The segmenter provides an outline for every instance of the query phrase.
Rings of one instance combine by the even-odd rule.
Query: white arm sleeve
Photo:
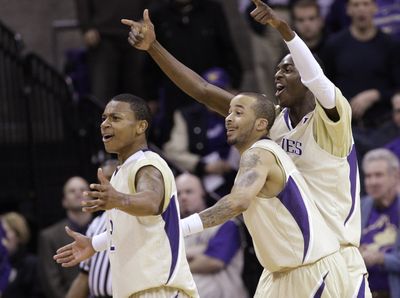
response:
[[[195,213],[181,220],[180,221],[182,232],[184,237],[200,232],[204,230],[203,224],[200,217],[198,213]]]
[[[294,38],[286,43],[289,49],[295,65],[299,72],[304,85],[308,87],[323,107],[327,109],[331,109],[335,107],[335,86],[324,74],[320,66],[303,40],[296,34]]]
[[[103,251],[107,249],[108,242],[107,239],[107,232],[103,232],[103,233],[96,235],[92,237],[92,245],[95,251],[98,252]]]

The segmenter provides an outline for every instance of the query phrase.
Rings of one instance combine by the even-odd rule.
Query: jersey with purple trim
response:
[[[107,211],[108,216],[109,250],[111,269],[113,293],[113,297],[128,297],[135,293],[149,289],[166,287],[180,289],[191,297],[198,297],[196,287],[186,259],[183,237],[180,227],[179,207],[176,194],[176,188],[173,174],[164,160],[156,153],[149,151],[139,151],[126,160],[111,179],[111,183],[118,192],[133,194],[136,192],[135,185],[135,177],[139,169],[145,166],[152,166],[158,169],[163,176],[165,193],[164,202],[161,215],[149,216],[134,216],[117,209]]]
[[[258,259],[263,267],[272,272],[282,271],[313,263],[339,250],[339,243],[334,235],[327,226],[316,206],[313,198],[303,178],[288,155],[284,152],[280,146],[271,140],[263,139],[255,143],[251,148],[260,148],[271,152],[275,157],[285,176],[285,186],[278,196],[269,198],[261,195],[252,200],[247,210],[243,213],[246,226],[251,234]]]
[[[356,154],[351,128],[351,109],[348,101],[344,97],[336,87],[335,94],[336,107],[340,116],[340,120],[336,122],[331,121],[320,104],[316,100],[316,109],[304,116],[294,129],[291,125],[288,108],[284,109],[277,118],[270,132],[271,139],[280,144],[291,158],[302,175],[316,200],[317,206],[328,225],[337,236],[342,246],[353,245],[358,247],[361,234],[360,199],[359,195],[360,185]]]

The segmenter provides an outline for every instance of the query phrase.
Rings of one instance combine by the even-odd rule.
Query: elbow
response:
[[[250,202],[246,199],[245,200],[243,195],[242,199],[240,199],[234,200],[237,202],[234,205],[234,209],[235,213],[240,214],[247,210]]]

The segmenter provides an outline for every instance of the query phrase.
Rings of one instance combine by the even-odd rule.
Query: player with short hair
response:
[[[90,257],[97,251],[109,250],[113,293],[113,297],[198,297],[196,288],[186,258],[180,226],[179,208],[176,196],[176,188],[173,174],[164,160],[157,154],[147,149],[146,131],[150,121],[150,111],[144,100],[129,94],[122,94],[113,98],[107,105],[102,117],[101,131],[106,151],[117,154],[120,165],[109,183],[100,168],[98,172],[99,184],[91,184],[86,196],[92,199],[83,202],[85,212],[95,212],[99,210],[107,210],[107,232],[90,238],[67,229],[67,233],[76,241],[59,249],[54,259],[65,267],[73,266]]]
[[[285,56],[279,64],[275,75],[276,95],[283,108],[270,132],[270,137],[286,151],[304,177],[320,211],[326,222],[341,244],[341,253],[345,259],[350,276],[350,289],[354,296],[363,293],[369,298],[370,294],[366,278],[367,270],[358,249],[361,232],[358,166],[351,129],[351,108],[339,90],[328,79],[303,41],[293,32],[285,21],[275,15],[273,11],[261,1],[253,0],[257,6],[252,13],[255,19],[263,24],[268,24],[278,30],[287,44],[291,54]],[[230,101],[235,95],[208,83],[195,73],[178,61],[157,42],[153,26],[146,9],[143,21],[139,23],[128,20],[121,20],[126,25],[131,26],[128,40],[135,48],[147,51],[164,72],[175,84],[192,97],[226,117]]]

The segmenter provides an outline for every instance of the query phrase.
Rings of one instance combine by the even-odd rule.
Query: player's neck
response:
[[[307,92],[306,96],[305,96],[304,100],[301,101],[300,104],[290,107],[289,111],[289,115],[292,126],[295,127],[302,119],[305,115],[314,110],[315,106],[315,100],[314,96],[311,92]]]
[[[122,152],[118,153],[118,160],[120,165],[121,165],[132,155],[141,150],[144,150],[148,148],[147,142],[146,141],[142,141],[142,142],[137,143],[132,146],[131,146]]]

